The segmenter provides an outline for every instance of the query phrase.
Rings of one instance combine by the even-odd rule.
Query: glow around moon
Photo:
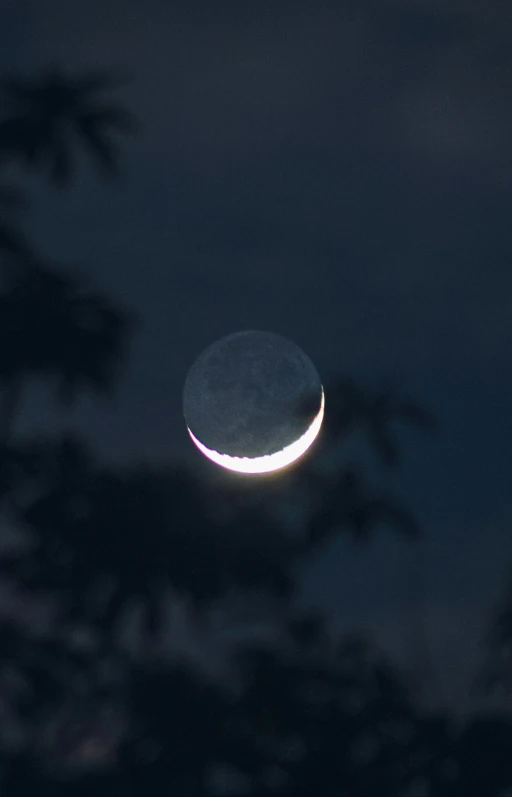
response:
[[[186,426],[192,440],[202,454],[221,467],[247,474],[263,474],[284,468],[300,458],[310,447],[319,433],[323,420],[325,400],[320,378],[311,360],[298,346],[278,334],[262,331],[248,330],[231,334],[215,342],[202,352],[189,370],[183,392],[183,408]]]
[[[244,457],[234,457],[211,450],[202,444],[188,428],[188,432],[193,442],[204,455],[216,464],[232,471],[249,474],[260,474],[269,473],[283,468],[290,465],[301,457],[311,446],[319,434],[323,420],[325,403],[324,394],[322,389],[321,405],[320,410],[307,430],[300,438],[281,450],[272,454],[254,458]]]

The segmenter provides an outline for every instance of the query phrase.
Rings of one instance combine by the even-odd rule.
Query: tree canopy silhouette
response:
[[[131,317],[99,291],[89,288],[86,281],[65,271],[30,262],[7,275],[0,293],[0,379],[4,388],[4,400],[0,422],[1,433],[5,439],[9,433],[20,402],[22,390],[33,378],[53,381],[56,385],[59,399],[68,405],[76,396],[78,391],[85,387],[102,393],[112,388],[125,354]]]
[[[485,639],[487,656],[485,663],[476,679],[476,688],[485,692],[509,698],[512,693],[512,577],[509,575],[505,588],[496,608],[495,614],[486,630]]]
[[[61,187],[71,186],[76,174],[76,151],[77,144],[88,153],[102,176],[111,177],[119,173],[119,149],[115,136],[133,133],[135,128],[135,116],[124,108],[107,103],[102,95],[105,91],[118,85],[120,78],[106,71],[92,71],[74,76],[56,67],[47,70],[42,76],[31,79],[11,76],[4,79],[2,87],[4,105],[8,115],[0,124],[0,152],[34,170],[46,172],[54,184]]]
[[[215,794],[222,768],[230,773],[231,795],[255,797],[410,797],[421,788],[428,797],[503,797],[512,786],[512,725],[505,716],[474,716],[457,725],[451,716],[421,708],[405,675],[358,635],[339,640],[322,617],[297,610],[297,565],[337,533],[370,542],[384,522],[411,540],[421,533],[417,520],[395,497],[370,484],[362,469],[343,460],[344,443],[352,430],[363,429],[385,468],[402,464],[393,424],[404,421],[424,431],[434,431],[435,419],[422,406],[393,390],[367,390],[341,377],[325,389],[328,396],[324,433],[315,448],[316,455],[276,480],[248,484],[236,479],[209,483],[175,466],[107,466],[85,441],[72,434],[20,440],[13,430],[24,393],[35,380],[51,383],[63,407],[88,390],[107,394],[117,383],[134,326],[133,315],[71,268],[57,267],[32,250],[18,226],[17,208],[22,197],[6,185],[0,196],[0,252],[5,259],[0,290],[0,497],[2,530],[10,523],[30,535],[25,548],[0,550],[0,572],[34,601],[53,601],[56,621],[43,634],[12,620],[0,626],[0,699],[0,793],[8,797],[35,793],[56,797],[168,795],[203,797]],[[132,113],[103,99],[102,94],[117,82],[106,70],[73,75],[55,67],[32,80],[10,75],[2,84],[7,116],[0,121],[0,165],[15,163],[47,175],[59,187],[71,187],[76,175],[77,146],[87,150],[103,177],[119,173],[120,161],[115,136],[135,130]],[[260,593],[273,597],[275,635],[250,639],[236,626],[225,664],[229,676],[212,676],[205,661],[195,665],[155,643],[177,630],[165,624],[168,594],[187,597],[199,625],[214,607]],[[133,656],[119,638],[120,623],[135,600],[146,612],[141,656]],[[494,639],[505,669],[510,665],[510,609],[508,600],[496,623]],[[307,414],[315,409],[306,404],[298,410]]]
[[[29,253],[28,246],[25,236],[19,227],[18,222],[20,212],[26,208],[28,203],[24,192],[19,188],[12,184],[5,182],[0,184],[0,253],[5,259],[8,255],[12,258],[27,257]]]

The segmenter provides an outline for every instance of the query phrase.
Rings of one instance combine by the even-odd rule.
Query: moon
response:
[[[202,454],[221,467],[247,474],[264,474],[284,468],[298,459],[310,448],[320,431],[324,415],[325,399],[320,378],[311,360],[298,346],[280,335],[270,332],[248,330],[234,333],[217,341],[202,352],[193,364],[186,378],[183,394],[183,413],[190,438]]]

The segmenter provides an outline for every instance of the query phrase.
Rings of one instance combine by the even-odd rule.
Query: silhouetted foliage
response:
[[[16,211],[23,196],[7,186],[0,194],[0,249],[4,258],[0,299],[0,504],[2,523],[17,526],[30,536],[26,547],[0,551],[0,572],[32,599],[53,602],[57,620],[39,635],[12,618],[0,624],[0,699],[0,792],[7,797],[36,793],[45,797],[138,797],[143,794],[200,797],[211,795],[222,768],[232,773],[232,794],[254,797],[409,797],[419,793],[433,797],[503,797],[512,786],[512,725],[506,716],[476,716],[458,725],[450,716],[421,709],[405,676],[359,636],[337,639],[324,618],[295,610],[296,565],[339,532],[370,541],[384,523],[412,540],[420,534],[419,523],[401,503],[368,482],[360,468],[343,461],[344,443],[351,432],[362,429],[385,467],[402,464],[393,424],[401,421],[429,433],[437,428],[431,413],[394,390],[367,390],[344,378],[328,386],[324,431],[309,459],[273,480],[207,482],[177,467],[106,466],[79,437],[18,440],[12,430],[24,393],[35,380],[51,383],[64,407],[88,390],[107,394],[116,384],[133,328],[133,316],[72,270],[53,267],[32,252],[18,226]],[[112,135],[134,131],[133,115],[102,100],[101,93],[117,83],[106,71],[74,75],[54,69],[33,80],[10,76],[3,83],[6,117],[0,121],[0,159],[48,174],[56,186],[71,186],[76,174],[76,144],[88,151],[103,176],[118,174],[118,150]],[[276,629],[271,639],[248,641],[238,627],[225,654],[227,675],[213,676],[206,665],[166,651],[168,595],[188,598],[199,627],[214,607],[260,593],[273,597]],[[506,601],[490,639],[501,680],[510,676],[511,600]],[[134,656],[120,640],[119,630],[134,602],[145,609],[142,654]],[[317,413],[317,404],[306,399],[296,410],[306,418]]]
[[[19,212],[27,208],[27,200],[23,192],[14,185],[5,183],[0,185],[0,254],[3,254],[4,259],[8,256],[15,257],[28,256],[28,244],[18,224]]]
[[[146,469],[113,472],[99,466],[83,446],[71,439],[36,449],[30,445],[18,465],[31,461],[38,472],[24,473],[25,493],[16,504],[19,518],[36,533],[34,545],[30,551],[3,557],[3,569],[32,590],[63,590],[70,615],[76,617],[85,612],[91,591],[106,577],[112,580],[111,594],[97,609],[96,623],[107,626],[116,619],[132,598],[140,598],[148,610],[150,626],[157,624],[164,594],[170,585],[176,592],[187,592],[199,605],[221,597],[234,587],[264,587],[284,594],[290,587],[288,569],[294,548],[275,521],[269,528],[269,519],[252,512],[234,520],[221,522],[213,520],[203,488],[190,476],[174,469],[153,471]],[[16,463],[11,461],[11,475]]]
[[[350,379],[336,379],[329,386],[327,410],[325,422],[327,432],[338,439],[343,438],[355,428],[360,428],[364,430],[376,452],[385,465],[394,466],[401,464],[401,457],[395,437],[393,425],[397,422],[415,427],[422,431],[430,433],[434,432],[438,425],[435,417],[431,412],[412,399],[400,396],[397,392],[389,389],[375,390],[365,390]]]
[[[136,673],[130,689],[129,702],[134,720],[133,737],[127,741],[122,753],[124,763],[138,787],[138,793],[153,793],[161,791],[163,787],[175,793],[205,794],[212,769],[220,762],[237,759],[237,751],[242,748],[235,732],[234,719],[236,712],[236,701],[220,688],[196,675],[189,667],[168,664],[162,667]]]
[[[59,400],[69,405],[83,387],[103,392],[112,388],[125,354],[131,321],[130,315],[117,307],[105,296],[89,287],[86,281],[59,269],[51,268],[35,263],[25,263],[23,267],[6,275],[0,294],[0,382],[5,392],[0,427],[5,439],[11,428],[23,389],[28,381],[35,378],[56,383]]]
[[[487,631],[486,636],[487,659],[483,668],[476,680],[476,686],[488,692],[503,696],[512,694],[512,581],[509,577],[509,582],[497,608],[496,613]]]
[[[73,76],[53,67],[42,76],[31,80],[12,75],[3,81],[3,99],[8,115],[0,124],[0,151],[32,169],[46,171],[54,184],[64,188],[72,184],[76,171],[76,141],[90,155],[103,176],[110,177],[117,175],[119,167],[119,150],[113,134],[132,133],[135,127],[135,117],[124,108],[111,105],[102,98],[101,93],[119,84],[119,78],[107,72],[95,72]]]
[[[391,497],[386,495],[374,495],[365,487],[362,475],[353,469],[347,469],[343,473],[325,477],[324,487],[318,491],[314,507],[308,525],[310,540],[315,543],[322,542],[339,529],[346,530],[356,538],[364,540],[383,523],[391,526],[407,536],[416,537],[419,531],[415,518]]]

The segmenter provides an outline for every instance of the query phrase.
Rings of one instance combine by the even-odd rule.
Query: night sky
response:
[[[115,403],[84,402],[64,420],[47,394],[37,392],[24,413],[24,429],[66,424],[83,430],[105,456],[119,460],[181,461],[194,467],[199,457],[187,437],[181,410],[182,385],[189,365],[204,347],[221,336],[240,329],[267,329],[289,337],[309,354],[325,382],[334,375],[350,375],[371,386],[388,379],[438,413],[441,432],[433,439],[403,433],[405,467],[397,479],[383,475],[417,514],[424,528],[424,542],[414,548],[385,529],[364,549],[340,540],[305,572],[305,600],[327,608],[339,628],[368,627],[387,648],[410,662],[415,655],[414,631],[422,598],[437,675],[443,680],[453,709],[464,705],[467,680],[477,661],[479,636],[510,565],[511,496],[512,310],[512,6],[487,0],[273,3],[172,2],[157,0],[4,0],[0,14],[0,68],[32,73],[53,60],[70,68],[115,67],[128,72],[133,81],[111,95],[139,115],[141,131],[125,148],[125,174],[119,186],[100,185],[85,164],[77,186],[62,195],[34,181],[29,228],[40,249],[51,258],[88,270],[97,282],[139,313],[141,321],[128,370]]]

